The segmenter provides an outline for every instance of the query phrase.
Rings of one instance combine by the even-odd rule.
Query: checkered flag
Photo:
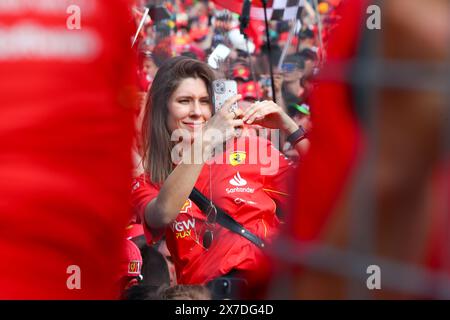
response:
[[[300,17],[305,0],[267,0],[267,20],[287,20],[300,19]],[[212,0],[220,7],[241,14],[243,0]],[[253,0],[251,3],[250,18],[256,20],[264,20],[264,9],[261,0]]]
[[[304,0],[274,0],[268,1],[267,8],[267,20],[287,20],[300,19],[301,12],[304,5]],[[257,20],[264,20],[264,8],[262,7],[252,5],[250,13],[250,18]]]

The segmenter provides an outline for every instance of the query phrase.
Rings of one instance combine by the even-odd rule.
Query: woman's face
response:
[[[182,80],[178,87],[171,96],[168,102],[168,111],[167,124],[171,133],[176,129],[185,129],[192,132],[196,129],[200,129],[211,116],[211,106],[208,92],[204,81],[200,78],[187,78]]]

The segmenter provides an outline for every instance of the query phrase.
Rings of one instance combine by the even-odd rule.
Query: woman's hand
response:
[[[207,121],[207,123],[203,129],[202,136],[203,143],[207,147],[214,147],[226,141],[239,135],[242,130],[244,123],[242,119],[242,115],[243,113],[241,109],[237,108],[232,111],[230,110],[232,105],[241,99],[241,95],[237,95],[228,99],[217,113]]]
[[[260,125],[267,128],[274,129],[279,129],[284,130],[286,134],[290,134],[297,130],[298,127],[294,120],[287,115],[282,108],[273,102],[268,100],[260,102],[256,102],[249,107],[245,112],[242,119],[245,124],[255,124]]]

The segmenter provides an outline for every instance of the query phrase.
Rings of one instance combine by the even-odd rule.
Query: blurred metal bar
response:
[[[349,60],[341,62],[328,62],[327,68],[323,70],[318,78],[323,81],[333,81],[342,82],[355,85],[369,85],[381,88],[391,88],[419,90],[442,93],[447,94],[450,87],[448,76],[450,72],[450,61],[447,63],[424,63],[416,61],[386,60],[374,59],[375,60],[361,59]],[[340,76],[343,70],[350,70],[354,64],[358,64],[360,69],[368,71],[359,78],[358,82],[347,74],[347,76]]]
[[[368,276],[366,270],[369,265],[377,265],[381,267],[382,289],[387,289],[410,295],[427,298],[450,299],[450,276],[446,273],[450,268],[450,200],[447,196],[444,200],[446,239],[441,252],[444,265],[442,271],[431,270],[406,263],[402,263],[372,254],[375,241],[374,226],[374,209],[373,192],[370,188],[370,177],[377,148],[378,133],[376,132],[377,106],[376,94],[378,90],[386,88],[433,92],[444,95],[448,104],[446,111],[446,123],[443,133],[442,145],[444,145],[443,158],[448,174],[450,157],[450,55],[445,62],[429,63],[418,61],[380,59],[376,52],[380,50],[380,41],[374,41],[378,47],[369,46],[371,54],[353,60],[327,63],[327,68],[323,70],[318,78],[323,81],[334,81],[349,84],[357,88],[365,88],[362,115],[367,130],[370,148],[364,158],[360,167],[356,169],[353,184],[351,216],[352,224],[350,234],[351,250],[343,250],[324,245],[297,242],[285,237],[279,238],[274,244],[270,254],[282,261],[355,280],[349,292],[350,299],[358,299],[370,297],[370,290],[365,287]],[[444,192],[448,195],[450,181],[445,180]],[[286,283],[291,289],[293,283]],[[356,74],[347,70],[357,70]]]
[[[291,46],[292,40],[295,34],[297,20],[296,19],[292,19],[294,20],[291,20],[292,25],[289,33],[288,38],[283,49],[277,66],[278,72],[281,70],[283,64],[289,48]]]
[[[289,239],[284,236],[278,238],[270,250],[270,254],[281,261],[296,265],[303,266],[325,272],[357,281],[365,288],[368,275],[366,272],[368,266],[375,264],[381,268],[381,288],[425,298],[446,299],[450,299],[450,276],[443,272],[437,272],[423,268],[406,264],[399,263],[395,261],[380,258],[380,256],[359,254],[348,250],[342,250],[321,244],[299,242],[293,239]],[[349,261],[351,261],[351,268],[349,268]]]
[[[323,33],[323,29],[321,17],[320,13],[318,9],[318,0],[312,0],[313,4],[314,4],[314,8],[316,15],[317,22],[318,26],[319,36],[320,49],[323,55],[325,54],[324,46],[322,37]]]
[[[375,250],[376,238],[376,218],[375,193],[373,189],[372,177],[376,161],[378,133],[377,131],[378,111],[378,87],[361,84],[360,79],[364,77],[367,72],[371,72],[371,68],[361,68],[361,64],[357,62],[352,69],[352,75],[354,84],[353,89],[355,100],[355,106],[358,110],[358,114],[361,118],[365,130],[368,147],[359,162],[359,166],[355,172],[355,180],[351,194],[350,206],[350,226],[349,224],[350,241],[349,250],[363,254],[369,254]],[[364,26],[363,34],[358,53],[356,58],[365,61],[370,61],[375,60],[380,53],[381,48],[380,31],[376,30],[367,30]],[[361,284],[350,281],[347,289],[349,299],[369,299],[371,296],[369,291],[361,287]]]
[[[445,228],[445,240],[446,246],[444,245],[440,253],[443,264],[443,271],[450,271],[450,196],[450,182],[448,178],[450,175],[450,72],[448,72],[447,77],[448,91],[447,89],[445,97],[447,105],[444,122],[445,124],[443,132],[442,145],[442,162],[444,165],[444,170],[443,174],[445,175],[443,190],[445,197],[443,200],[443,207],[445,219],[443,223]],[[450,66],[450,35],[447,42],[449,54],[447,57],[447,62]],[[439,291],[445,291],[446,288],[445,284],[440,284]],[[450,20],[450,11],[447,18]]]

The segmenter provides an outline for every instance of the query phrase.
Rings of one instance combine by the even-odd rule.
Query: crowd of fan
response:
[[[259,100],[276,100],[296,122],[308,131],[312,129],[310,110],[308,98],[314,86],[313,78],[318,72],[325,59],[327,38],[339,18],[334,11],[340,1],[323,0],[319,2],[318,10],[313,10],[309,2],[303,11],[301,21],[269,21],[270,55],[266,39],[264,21],[251,21],[245,36],[240,33],[239,15],[218,7],[211,1],[177,0],[163,3],[159,8],[164,8],[169,17],[155,21],[149,17],[144,19],[144,25],[134,46],[138,55],[137,79],[141,102],[136,112],[136,136],[134,150],[135,169],[133,174],[137,176],[143,172],[141,160],[140,127],[146,96],[158,69],[164,61],[171,57],[181,55],[207,62],[213,51],[220,43],[231,50],[226,59],[213,61],[214,68],[218,78],[234,79],[237,83],[239,92],[242,96],[241,107]],[[200,285],[177,285],[175,268],[164,240],[150,246],[146,241],[141,224],[135,218],[127,228],[127,257],[123,264],[124,276],[122,280],[123,299],[210,299],[215,295],[205,287]],[[295,161],[301,161],[301,156],[286,141],[281,141],[280,148],[286,156]],[[133,8],[137,28],[145,12],[146,1],[138,1]],[[273,76],[275,92],[273,94],[269,69],[270,62],[273,66]],[[309,142],[305,140],[305,148],[309,148]]]

